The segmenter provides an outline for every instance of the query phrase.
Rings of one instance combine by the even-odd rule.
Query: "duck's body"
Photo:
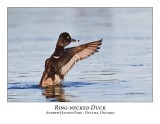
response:
[[[73,47],[69,48],[64,48],[68,45],[73,41],[75,41],[76,40],[72,40],[69,34],[65,32],[61,34],[60,34],[55,50],[53,54],[46,60],[45,65],[45,69],[44,71],[40,82],[40,86],[45,87],[49,86],[53,86],[57,84],[60,84],[66,74],[73,66],[77,61],[84,59],[88,57],[98,51],[100,45],[102,40],[92,42],[80,45],[80,46]]]

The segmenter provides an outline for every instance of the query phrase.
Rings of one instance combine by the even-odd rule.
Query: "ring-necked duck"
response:
[[[61,33],[57,42],[56,47],[54,53],[49,57],[51,58],[46,59],[45,64],[45,69],[42,75],[40,83],[40,86],[45,87],[49,86],[53,86],[61,83],[61,82],[64,78],[64,77],[67,73],[73,66],[75,63],[88,57],[96,52],[98,52],[99,47],[102,43],[102,39],[97,41],[91,42],[74,47],[68,48],[64,48],[67,46],[72,42],[75,42],[76,40],[71,38],[71,36],[66,32],[62,32],[64,33]]]

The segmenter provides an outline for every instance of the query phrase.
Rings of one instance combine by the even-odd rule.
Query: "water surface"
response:
[[[8,8],[8,102],[54,102],[58,101],[81,102],[148,102],[152,101],[152,8]],[[69,32],[75,39],[79,39],[81,42],[72,44],[69,46],[74,46],[103,38],[103,43],[99,52],[88,58],[82,61],[77,63],[67,75],[61,86],[44,89],[38,86],[44,67],[45,59],[49,57],[53,53],[57,39],[60,33],[65,31]]]

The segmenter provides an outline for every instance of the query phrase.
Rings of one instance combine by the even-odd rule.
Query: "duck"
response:
[[[58,40],[56,44],[55,50],[52,55],[48,58],[46,59],[45,64],[44,70],[39,84],[40,86],[45,88],[46,87],[60,85],[62,81],[63,81],[65,76],[77,62],[86,58],[87,58],[95,53],[100,49],[100,45],[102,44],[102,39],[95,41],[86,43],[78,46],[66,48],[70,43],[75,42],[80,40],[76,40],[73,38],[71,38],[70,34],[66,32],[64,32],[60,34]]]

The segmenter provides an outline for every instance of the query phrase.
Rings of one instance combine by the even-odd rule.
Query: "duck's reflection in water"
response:
[[[67,102],[66,98],[65,97],[64,90],[61,85],[58,85],[54,86],[50,86],[45,88],[44,91],[43,95],[45,95],[47,100],[48,99],[54,98],[56,102],[57,101],[62,102]]]

